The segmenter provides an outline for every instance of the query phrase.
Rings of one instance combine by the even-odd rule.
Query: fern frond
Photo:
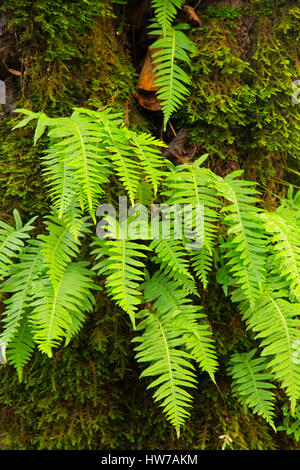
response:
[[[260,193],[253,188],[255,183],[243,180],[234,179],[243,172],[241,171],[235,171],[224,178],[216,179],[216,187],[220,195],[232,203],[230,205],[223,207],[222,211],[229,213],[223,219],[224,224],[228,226],[228,235],[232,235],[231,239],[228,239],[222,247],[228,249],[224,257],[230,258],[228,264],[230,271],[242,288],[251,305],[254,306],[255,300],[262,290],[266,275],[266,259],[267,250],[266,237],[262,221],[259,216],[261,209],[254,205],[258,200],[253,196]]]
[[[54,287],[59,283],[67,266],[71,261],[72,257],[78,256],[80,241],[73,236],[64,220],[58,218],[55,214],[48,217],[47,228],[49,233],[45,235],[40,235],[39,239],[41,240],[41,250],[44,258],[44,262],[48,272],[51,281]],[[82,219],[81,231],[84,232],[79,234],[82,235],[89,230]]]
[[[31,311],[29,316],[30,320],[34,326],[34,340],[38,345],[39,350],[52,357],[52,349],[58,346],[61,341],[68,336],[73,323],[73,317],[81,322],[84,320],[84,312],[92,310],[93,297],[91,291],[93,289],[98,289],[91,279],[92,274],[91,270],[86,269],[87,262],[76,262],[68,265],[55,288],[48,279],[44,279],[36,287],[33,293],[33,300],[30,305]]]
[[[167,315],[162,315],[157,311],[144,310],[136,315],[141,320],[136,327],[138,331],[144,330],[140,337],[136,337],[133,341],[140,343],[135,349],[136,353],[136,358],[138,362],[149,362],[150,366],[143,370],[140,377],[157,377],[147,388],[159,387],[153,395],[154,400],[159,402],[165,413],[167,418],[175,428],[179,438],[180,428],[189,414],[188,409],[191,405],[192,397],[186,388],[196,388],[196,380],[192,364],[190,363],[191,356],[182,349],[184,346],[184,340],[171,325],[170,320],[172,320],[173,314]]]
[[[57,145],[50,147],[42,158],[46,167],[43,172],[43,175],[47,183],[49,194],[51,198],[53,206],[57,211],[59,219],[64,215],[72,200],[77,196],[78,184],[74,176],[74,170],[69,164],[65,149],[61,148]]]
[[[151,249],[148,246],[125,238],[124,239],[108,240],[95,239],[93,245],[96,247],[92,253],[96,255],[96,259],[100,260],[94,268],[99,274],[106,277],[105,285],[109,294],[124,311],[128,313],[135,330],[135,315],[138,308],[142,301],[139,285],[144,279],[144,271],[145,265],[139,258],[146,258],[144,251]]]
[[[128,130],[130,139],[133,144],[133,150],[137,157],[140,163],[140,165],[144,170],[147,180],[151,182],[154,190],[154,194],[156,194],[159,184],[165,174],[161,169],[166,162],[165,158],[162,155],[161,148],[166,146],[163,142],[154,138],[148,134],[137,134]]]
[[[266,232],[269,233],[271,238],[269,248],[272,254],[272,262],[273,272],[277,273],[288,281],[291,288],[294,290],[296,297],[300,297],[300,228],[291,220],[286,221],[285,219],[275,212],[263,213],[262,217],[265,223]]]
[[[274,384],[270,383],[272,379],[272,375],[267,372],[267,361],[263,358],[254,358],[256,351],[255,349],[249,352],[241,354],[235,353],[231,358],[228,370],[233,380],[233,391],[242,405],[248,408],[252,408],[253,412],[261,416],[271,425],[276,433],[276,428],[273,421],[275,414],[274,404],[275,396],[271,389],[276,388]]]
[[[37,218],[35,217],[33,218],[27,223],[23,226],[22,221],[18,212],[15,208],[13,212],[15,223],[15,228],[9,225],[2,221],[0,221],[0,280],[7,275],[9,267],[13,262],[13,258],[15,258],[21,251],[24,244],[24,240],[29,238],[28,232],[34,228],[31,224]]]
[[[191,80],[187,73],[178,65],[180,61],[189,65],[190,61],[188,53],[192,53],[196,47],[193,44],[185,34],[177,28],[171,27],[163,32],[163,37],[161,37],[154,42],[151,47],[152,51],[152,58],[155,66],[154,68],[155,78],[154,85],[159,88],[156,94],[161,103],[164,117],[164,129],[166,129],[166,125],[172,113],[177,110],[186,98],[189,93],[187,86],[191,84]],[[152,32],[155,35],[162,36],[162,30],[156,30]]]
[[[43,259],[39,242],[32,240],[28,246],[22,250],[18,257],[18,263],[10,267],[10,277],[1,285],[0,292],[12,293],[11,297],[4,301],[6,308],[4,312],[2,321],[4,325],[3,331],[0,336],[0,342],[6,346],[14,336],[25,313],[31,301],[31,293],[34,282],[38,278],[43,267]]]
[[[25,317],[21,319],[21,320],[17,330],[12,340],[8,345],[6,351],[8,362],[12,364],[16,368],[18,376],[20,382],[22,381],[23,367],[29,360],[32,355],[35,346],[34,344],[32,332],[32,327],[29,323],[27,318]]]
[[[210,187],[213,181],[210,171],[200,166],[206,156],[205,154],[192,164],[179,165],[171,171],[166,181],[166,189],[164,193],[168,198],[166,202],[169,205],[177,204],[184,205],[190,205],[191,213],[184,221],[185,235],[188,239],[189,225],[192,232],[196,233],[195,244],[195,249],[189,242],[186,247],[190,253],[192,265],[198,277],[206,288],[207,282],[207,274],[211,268],[212,260],[212,254],[218,228],[220,201],[217,199],[215,190]],[[192,248],[191,252],[188,247]]]
[[[300,366],[295,359],[295,345],[299,344],[300,336],[300,303],[293,304],[285,299],[281,292],[270,292],[266,291],[258,298],[253,310],[250,308],[244,315],[250,328],[256,333],[256,338],[261,338],[262,356],[272,356],[268,360],[268,366],[273,374],[275,379],[281,383],[287,394],[290,400],[292,410],[295,410],[296,402],[300,397]]]
[[[153,240],[150,245],[150,248],[156,252],[158,261],[160,265],[160,269],[167,275],[168,275],[177,281],[179,285],[183,287],[188,293],[191,292],[197,294],[195,282],[189,271],[189,264],[186,258],[187,254],[182,244],[179,240],[163,239]]]
[[[109,181],[107,177],[108,171],[108,164],[106,159],[107,153],[105,148],[102,143],[101,134],[101,128],[97,125],[87,116],[81,114],[75,110],[70,118],[57,119],[53,121],[48,136],[60,140],[57,144],[59,150],[64,150],[67,159],[68,165],[72,168],[74,177],[82,190],[85,197],[84,204],[95,222],[95,210],[99,203],[99,195],[103,192],[102,185]],[[58,156],[62,158],[63,154]],[[53,126],[57,123],[57,126]]]
[[[177,282],[172,280],[163,273],[157,272],[143,284],[145,301],[153,303],[151,308],[163,315],[174,315],[167,320],[172,323],[173,328],[184,337],[185,348],[190,352],[192,357],[199,365],[202,370],[207,372],[214,382],[214,373],[217,367],[217,359],[212,336],[207,321],[207,317],[201,311],[201,307],[196,305],[192,304],[191,300]]]
[[[153,189],[151,184],[148,182],[143,180],[139,182],[136,193],[134,199],[136,203],[143,204],[147,206],[149,206],[153,203],[154,199]]]
[[[163,142],[154,138],[150,135],[145,133],[139,134],[128,130],[120,118],[120,114],[112,113],[109,109],[99,112],[78,108],[78,112],[85,113],[97,123],[101,125],[105,134],[105,146],[114,169],[127,191],[132,205],[141,177],[141,172],[145,174],[146,178],[150,181],[156,193],[160,181],[164,173],[159,169],[164,165],[165,160],[161,153],[160,147],[167,147]]]
[[[164,34],[170,29],[172,22],[176,16],[177,10],[181,8],[183,4],[183,0],[152,0],[152,6],[154,9],[155,18],[158,23],[162,29]]]

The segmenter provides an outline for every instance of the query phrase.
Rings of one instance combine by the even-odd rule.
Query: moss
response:
[[[41,144],[36,147],[32,146],[32,133],[29,128],[25,130],[21,129],[12,134],[13,120],[8,117],[0,122],[0,165],[1,169],[0,180],[0,196],[1,216],[2,220],[11,217],[13,208],[17,208],[22,215],[26,218],[33,215],[42,214],[47,211],[47,202],[45,199],[45,189],[43,192],[43,186],[40,168]]]
[[[299,107],[293,105],[291,99],[293,82],[299,74],[299,8],[285,5],[275,10],[269,8],[267,2],[252,2],[248,9],[244,7],[243,16],[236,20],[228,22],[222,16],[228,7],[203,7],[202,15],[203,25],[191,31],[191,36],[197,46],[197,51],[192,58],[191,68],[192,76],[192,87],[190,99],[177,115],[180,125],[187,128],[192,141],[197,144],[200,153],[208,152],[214,159],[224,159],[237,162],[239,166],[245,169],[247,177],[257,180],[265,186],[271,182],[284,179],[284,166],[290,166],[295,169],[300,150],[299,131],[300,113]],[[271,184],[270,190],[274,192],[280,191],[280,184],[275,187]]]

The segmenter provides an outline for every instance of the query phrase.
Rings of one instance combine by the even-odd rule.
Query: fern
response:
[[[270,252],[273,253],[272,262],[273,271],[283,277],[288,281],[290,288],[294,290],[296,297],[300,297],[300,228],[289,218],[287,221],[277,213],[265,213],[262,215],[265,223],[265,228],[267,233],[270,234]]]
[[[267,365],[267,361],[263,358],[254,358],[257,351],[255,349],[249,352],[241,354],[235,353],[231,358],[228,370],[233,380],[233,388],[234,394],[238,396],[238,399],[243,406],[247,408],[252,408],[253,412],[263,417],[272,427],[276,431],[274,423],[274,407],[275,395],[271,390],[277,387],[273,384],[269,382],[272,380],[272,375],[266,371]]]
[[[218,210],[220,206],[220,202],[215,195],[215,191],[210,186],[213,180],[210,171],[200,166],[206,157],[205,155],[192,164],[186,164],[178,166],[171,171],[166,181],[166,189],[164,193],[168,198],[166,202],[169,205],[177,204],[184,205],[190,205],[191,209],[191,213],[190,218],[195,227],[191,226],[191,231],[196,233],[197,238],[195,240],[197,248],[197,240],[199,245],[198,249],[192,249],[191,256],[191,261],[197,276],[203,283],[205,288],[207,284],[207,276],[212,264],[212,254],[218,228],[219,216]],[[196,230],[197,220],[197,211],[201,217]],[[203,214],[199,209],[203,207]],[[185,247],[189,250],[190,244]],[[185,237],[189,236],[188,232]]]
[[[82,324],[84,317],[84,311],[92,311],[93,297],[90,290],[98,288],[91,280],[92,271],[85,268],[89,264],[85,262],[69,263],[59,281],[54,288],[49,279],[41,280],[36,286],[30,306],[31,310],[29,317],[34,326],[34,332],[33,337],[39,349],[50,357],[52,357],[52,349],[56,347],[64,338],[68,336],[73,323],[78,321]]]
[[[169,30],[178,10],[176,9],[180,9],[184,3],[183,0],[152,0],[152,6],[154,10],[156,20],[162,29],[164,35]]]
[[[214,381],[214,374],[217,367],[217,361],[213,338],[208,326],[206,317],[201,311],[201,307],[192,304],[191,300],[184,291],[180,289],[178,282],[171,280],[164,273],[158,272],[143,285],[145,300],[149,302],[153,302],[153,308],[163,314],[169,314],[173,312],[174,317],[172,321],[174,329],[178,332],[180,331],[184,338],[186,347],[191,353],[192,357],[200,366],[202,370],[207,372]]]
[[[165,147],[164,143],[146,134],[137,134],[127,129],[120,119],[120,114],[112,113],[110,109],[99,112],[88,110],[81,108],[76,108],[70,118],[47,118],[42,126],[49,126],[48,135],[52,142],[43,159],[45,166],[44,174],[49,188],[49,194],[60,219],[71,206],[78,205],[82,211],[87,210],[95,223],[95,212],[101,196],[104,192],[103,185],[109,182],[108,176],[113,172],[117,174],[119,181],[123,184],[127,191],[132,204],[142,175],[148,178],[156,192],[163,174],[159,168],[163,166],[165,161],[158,147]],[[40,119],[40,113],[30,113],[30,119]],[[20,122],[20,126],[28,123],[28,116]],[[27,110],[18,109],[17,112],[27,113]],[[34,138],[40,138],[41,130]]]
[[[21,251],[24,244],[24,240],[29,238],[28,232],[34,228],[31,224],[37,217],[32,218],[28,223],[23,226],[22,221],[18,212],[15,208],[13,212],[15,223],[15,228],[9,225],[2,221],[0,221],[0,280],[7,275],[9,267],[13,262],[13,260]]]
[[[10,342],[7,348],[7,356],[8,362],[12,364],[16,369],[20,383],[22,380],[23,370],[24,366],[30,359],[32,355],[35,346],[33,338],[32,330],[32,326],[29,324],[28,319],[25,317],[21,319],[21,320],[16,333],[12,340]]]
[[[262,290],[266,275],[266,256],[267,252],[266,241],[266,237],[263,224],[258,215],[261,211],[258,207],[253,204],[257,202],[255,195],[260,194],[253,187],[255,183],[236,179],[243,172],[239,171],[235,171],[224,178],[226,179],[216,179],[216,187],[220,195],[232,203],[222,209],[222,210],[228,213],[222,222],[228,226],[228,234],[233,236],[222,245],[228,252],[223,256],[230,258],[228,264],[231,273],[243,290],[251,306],[254,306],[255,300]]]
[[[58,219],[57,215],[53,215],[48,218],[47,226],[48,234],[40,236],[41,244],[41,251],[44,258],[44,262],[50,279],[54,287],[59,283],[66,269],[72,258],[75,258],[79,252],[79,240],[75,238],[70,231],[67,224],[62,220]],[[81,236],[88,231],[87,225],[82,220],[82,231]]]
[[[146,245],[130,240],[124,235],[120,239],[108,240],[95,239],[93,245],[96,247],[92,253],[96,255],[96,259],[100,261],[95,265],[93,269],[97,270],[98,274],[106,276],[105,285],[109,294],[124,311],[128,313],[135,330],[135,317],[138,307],[142,301],[139,286],[144,279],[144,275],[143,271],[145,264],[138,258],[146,258],[144,251],[151,249]],[[118,233],[120,236],[123,229],[125,233],[126,228],[121,225],[118,229]]]
[[[160,401],[166,415],[173,426],[174,424],[178,438],[180,434],[180,428],[189,414],[187,410],[192,400],[191,394],[184,389],[194,387],[196,387],[196,379],[193,371],[193,367],[189,361],[190,357],[187,353],[180,349],[184,345],[184,341],[168,323],[168,317],[162,318],[157,312],[153,312],[149,310],[144,310],[136,316],[142,320],[137,327],[138,330],[145,329],[143,336],[134,339],[141,344],[135,348],[136,354],[136,359],[141,362],[149,362],[152,364],[142,372],[140,377],[157,377],[148,388],[159,386],[153,396],[155,401]]]
[[[161,102],[164,118],[164,130],[172,113],[178,109],[189,93],[187,86],[191,84],[190,76],[178,65],[178,61],[190,65],[190,59],[188,53],[194,52],[195,48],[193,44],[185,34],[178,27],[171,27],[165,30],[161,38],[162,32],[160,29],[153,30],[152,34],[160,37],[151,45],[152,53],[152,58],[155,65],[154,69],[155,77],[155,86],[160,88],[157,92],[157,97]]]
[[[300,395],[300,367],[295,358],[295,346],[300,341],[299,298],[299,194],[288,196],[273,214],[262,210],[254,183],[241,179],[242,171],[234,172],[222,178],[203,166],[207,154],[193,162],[175,166],[165,160],[161,154],[162,142],[145,133],[138,134],[126,128],[121,115],[109,109],[94,111],[77,108],[69,118],[49,118],[45,114],[22,110],[26,117],[16,126],[21,127],[36,119],[34,143],[47,131],[50,145],[42,158],[44,179],[50,196],[49,215],[44,221],[46,231],[30,241],[28,233],[33,219],[23,226],[19,214],[14,211],[15,227],[0,221],[0,276],[5,278],[0,288],[4,301],[0,339],[1,350],[16,368],[20,379],[35,346],[50,357],[61,343],[68,344],[81,328],[87,313],[93,311],[94,293],[100,287],[91,279],[95,271],[103,278],[107,295],[128,314],[137,334],[135,351],[138,362],[147,363],[141,377],[153,377],[149,387],[157,388],[154,395],[178,433],[189,413],[192,402],[191,388],[197,388],[195,365],[214,380],[218,364],[210,323],[199,304],[198,279],[205,290],[217,264],[217,281],[238,305],[248,326],[260,342],[262,358],[254,359],[255,351],[233,356],[230,367],[234,391],[243,405],[251,408],[274,426],[274,386],[268,382],[274,379],[286,391],[293,412]],[[180,28],[170,26],[180,2],[160,2],[154,3],[161,36],[153,46],[157,78],[165,123],[182,102],[187,93],[188,78],[176,62],[188,63],[191,44]],[[130,239],[127,224],[136,223],[135,215],[116,225],[117,233],[113,235],[114,219],[107,217],[108,228],[106,239],[95,238],[92,245],[96,261],[92,269],[82,259],[81,248],[85,239],[84,253],[89,251],[90,218],[95,222],[95,210],[100,201],[112,201],[124,187],[135,212],[135,201],[148,204],[161,197],[164,203],[163,215],[169,224],[170,237],[164,235],[163,230],[149,242],[137,233],[134,239]],[[182,221],[177,218],[177,207],[187,209]],[[150,278],[147,269],[153,271],[154,263],[158,271]]]
[[[4,329],[0,336],[0,342],[6,347],[14,336],[19,326],[21,321],[28,311],[31,300],[31,293],[35,282],[39,277],[43,267],[42,261],[43,259],[41,251],[40,243],[32,240],[28,246],[22,250],[18,257],[18,263],[10,267],[10,276],[1,286],[0,292],[13,294],[4,302],[6,307],[2,321],[4,325]]]
[[[192,397],[186,388],[195,388],[196,379],[191,359],[195,358],[204,370],[208,371],[212,377],[216,366],[215,357],[207,330],[201,328],[195,324],[195,318],[199,316],[199,308],[190,304],[190,300],[179,290],[177,282],[169,281],[163,274],[157,273],[143,285],[145,301],[151,303],[150,307],[137,314],[137,318],[141,320],[137,326],[137,331],[143,330],[142,335],[132,340],[140,344],[135,348],[136,358],[139,362],[150,362],[149,366],[142,372],[141,377],[157,377],[149,386],[149,388],[158,387],[154,395],[155,401],[159,401],[169,421],[175,426],[178,437],[185,418],[189,416],[188,409],[191,405]],[[192,339],[193,334],[197,339],[197,343]],[[198,341],[203,347],[202,351]],[[192,352],[188,354],[187,349]]]
[[[165,162],[158,147],[166,147],[164,143],[147,134],[137,134],[127,129],[119,118],[120,114],[114,114],[107,110],[100,113],[79,108],[78,111],[84,112],[96,123],[100,124],[105,134],[104,142],[105,147],[108,152],[107,156],[110,160],[120,180],[123,184],[127,191],[131,202],[134,203],[134,197],[136,193],[142,172],[152,184],[155,192],[161,179],[163,174],[159,169]]]
[[[249,309],[243,316],[248,322],[249,327],[256,333],[256,338],[261,338],[262,356],[268,356],[268,367],[270,367],[275,379],[282,383],[290,400],[292,410],[295,410],[296,402],[300,397],[300,367],[294,359],[294,346],[300,339],[300,304],[293,304],[285,299],[282,292],[269,292],[267,291],[258,298],[254,309]]]
[[[189,264],[186,258],[187,254],[179,240],[159,239],[161,240],[153,240],[150,245],[150,248],[156,251],[157,255],[157,260],[160,265],[160,269],[167,275],[173,278],[189,293],[190,292],[197,294],[196,286],[193,277],[189,271]]]
[[[147,134],[138,134],[130,132],[129,136],[131,141],[134,145],[133,150],[137,157],[140,162],[140,166],[144,169],[144,173],[148,181],[150,181],[154,190],[154,194],[156,194],[159,185],[165,173],[161,169],[165,163],[165,159],[162,157],[161,148],[165,145],[160,141]]]

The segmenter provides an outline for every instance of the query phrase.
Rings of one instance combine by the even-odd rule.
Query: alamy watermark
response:
[[[204,238],[204,204],[175,204],[171,205],[163,204],[154,204],[147,206],[139,203],[129,207],[126,195],[119,197],[118,211],[113,204],[102,204],[97,208],[96,216],[101,218],[96,227],[96,233],[98,237],[102,239],[145,240],[156,240],[160,239],[171,240],[184,240],[188,249],[193,250],[199,249],[203,246]]]
[[[292,95],[292,101],[294,105],[298,105],[300,102],[300,80],[295,80],[292,84],[292,88],[295,90],[293,94]]]
[[[5,82],[2,80],[0,80],[0,104],[6,104],[6,89]]]

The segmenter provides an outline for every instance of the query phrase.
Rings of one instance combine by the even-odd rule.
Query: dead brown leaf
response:
[[[202,25],[202,21],[196,13],[194,8],[188,5],[184,5],[184,10],[187,14],[190,17],[188,18],[195,21],[200,25]]]

